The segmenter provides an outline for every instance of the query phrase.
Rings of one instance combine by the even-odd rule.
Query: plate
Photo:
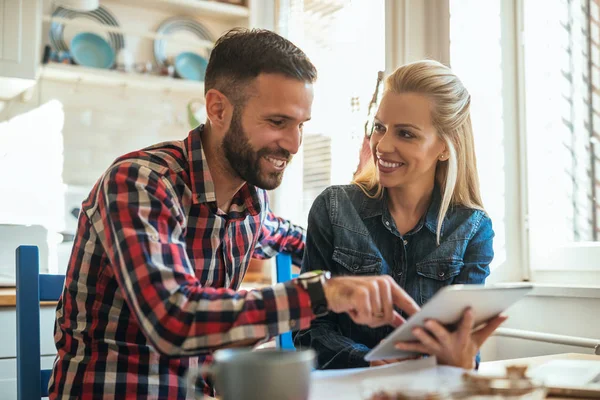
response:
[[[88,12],[82,12],[70,10],[62,7],[57,7],[51,17],[58,17],[68,19],[74,19],[81,18],[90,20],[105,25],[119,27],[119,23],[110,11],[105,6],[101,6],[95,10]],[[50,43],[55,51],[70,51],[64,39],[64,33],[65,25],[58,22],[51,22],[50,26],[49,37]],[[111,33],[108,34],[111,45],[115,53],[124,48],[125,44],[123,35],[119,33]]]
[[[205,58],[197,54],[190,52],[182,52],[175,59],[175,71],[179,77],[187,80],[191,80],[203,82],[204,80],[206,69],[208,62]]]
[[[72,58],[77,64],[88,67],[109,69],[114,65],[115,59],[115,54],[112,48],[108,42],[98,35],[91,33],[84,32],[76,35],[72,40],[70,45]]]
[[[176,35],[179,33],[187,33],[192,36],[190,46],[186,46],[186,48],[173,51],[176,45],[170,46],[172,51],[168,55],[167,46],[168,38],[162,39],[158,39],[154,41],[154,56],[156,64],[161,68],[166,66],[166,61],[170,55],[188,52],[197,52],[192,49],[200,46],[194,46],[193,38],[195,37],[201,40],[214,42],[214,38],[210,32],[205,26],[193,19],[188,17],[179,17],[175,16],[167,19],[163,21],[157,30],[157,34]],[[211,49],[206,49],[206,54],[201,54],[207,58]]]

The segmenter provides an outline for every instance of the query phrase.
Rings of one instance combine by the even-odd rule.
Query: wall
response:
[[[529,296],[513,306],[508,313],[509,319],[503,327],[572,336],[585,337],[595,339],[600,345],[600,322],[598,315],[600,308],[600,300],[593,291],[585,297],[578,297],[585,289],[574,289],[574,293],[560,296],[542,295]],[[506,359],[571,352],[593,354],[593,349],[545,343],[519,339],[500,337],[495,337],[482,349],[482,357],[486,360]],[[549,290],[559,293],[561,289],[556,287]]]
[[[55,105],[57,100],[62,107],[51,107],[55,112],[61,114],[57,118],[64,121],[61,134],[43,128],[55,124],[55,119],[46,113],[42,115],[48,121],[35,121],[36,128],[26,132],[13,132],[20,136],[10,147],[3,149],[5,156],[0,155],[0,166],[4,172],[11,171],[0,183],[2,190],[13,194],[0,199],[0,223],[44,225],[49,231],[49,259],[47,263],[51,272],[64,272],[70,251],[71,243],[60,244],[61,237],[52,232],[74,232],[76,221],[69,213],[72,208],[78,207],[97,179],[118,156],[163,141],[184,139],[190,129],[187,117],[187,103],[195,94],[166,93],[142,89],[105,87],[84,83],[78,84],[46,80],[40,80],[36,86],[29,101],[24,102],[19,98],[13,99],[0,114],[0,121],[16,116],[34,116],[31,110],[47,109],[49,104]],[[5,271],[4,275],[14,277],[14,265],[1,265],[0,271]],[[0,127],[0,143],[5,142],[3,137],[7,132]],[[0,251],[14,254],[12,250],[0,246]],[[27,244],[42,245],[38,241]]]

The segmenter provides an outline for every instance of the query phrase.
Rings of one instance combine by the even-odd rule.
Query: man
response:
[[[75,242],[66,277],[65,288],[57,310],[56,340],[58,353],[50,383],[50,398],[186,398],[185,374],[190,367],[211,361],[210,352],[221,347],[252,344],[287,331],[309,328],[312,319],[328,311],[349,313],[356,322],[373,326],[402,323],[394,305],[411,314],[418,306],[389,278],[337,277],[328,280],[326,274],[315,274],[257,291],[237,292],[251,257],[270,257],[280,251],[292,252],[298,262],[303,252],[304,230],[270,213],[266,191],[279,186],[285,168],[301,144],[303,124],[310,119],[316,70],[304,53],[287,40],[272,32],[235,30],[219,38],[211,54],[205,77],[206,124],[192,131],[185,140],[161,144],[119,157],[99,180],[82,206]],[[204,392],[213,393],[210,385],[204,381]]]

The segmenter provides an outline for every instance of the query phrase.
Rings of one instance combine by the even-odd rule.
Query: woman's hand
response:
[[[478,351],[481,346],[487,339],[507,318],[507,316],[498,316],[489,321],[481,328],[473,332],[474,317],[471,310],[467,309],[464,313],[457,330],[453,332],[449,331],[437,321],[429,320],[424,323],[426,329],[418,327],[413,329],[413,333],[418,340],[417,342],[398,342],[395,347],[400,350],[412,351],[436,356],[438,363],[443,365],[447,365],[470,369],[474,368],[475,358]]]

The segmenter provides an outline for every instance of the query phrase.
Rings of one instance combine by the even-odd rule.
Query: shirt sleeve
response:
[[[494,256],[493,243],[494,234],[491,219],[482,213],[478,222],[474,230],[474,234],[468,243],[463,258],[464,265],[460,272],[453,280],[452,284],[483,284],[490,272],[489,266],[492,261]]]
[[[294,224],[289,221],[277,216],[269,209],[262,227],[259,238],[255,247],[255,251],[253,257],[263,259],[270,258],[281,252],[292,254],[292,262],[296,265],[301,265],[302,259],[304,254],[306,234],[304,228]]]
[[[240,340],[261,339],[288,331],[308,327],[313,317],[308,294],[293,281],[258,290],[239,292],[223,288],[202,287],[187,256],[184,236],[186,220],[172,186],[168,180],[149,168],[127,160],[114,166],[106,173],[101,183],[97,208],[90,211],[90,218],[101,242],[127,304],[148,340],[159,353],[171,356],[187,356],[200,354]]]

